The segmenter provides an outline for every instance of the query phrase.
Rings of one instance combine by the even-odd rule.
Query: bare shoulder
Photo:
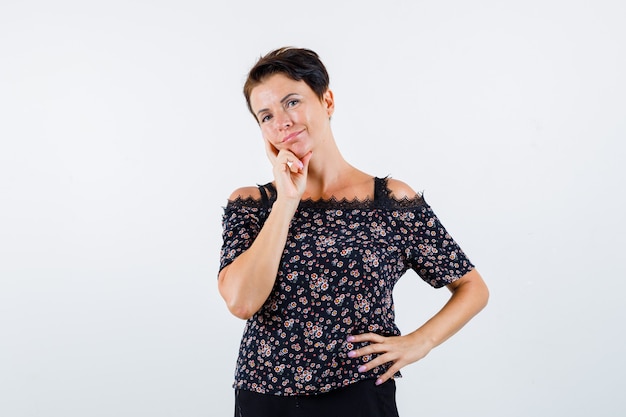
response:
[[[419,194],[413,190],[409,185],[402,181],[391,178],[387,178],[387,187],[391,193],[392,197],[398,199],[406,198],[411,199],[416,197]]]
[[[243,199],[250,198],[257,200],[261,199],[261,194],[258,187],[252,186],[248,186],[246,187],[242,187],[235,190],[230,194],[229,200],[232,201],[239,199]]]

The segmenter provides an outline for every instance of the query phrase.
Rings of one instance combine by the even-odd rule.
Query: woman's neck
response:
[[[371,196],[373,190],[372,180],[372,176],[361,171],[349,164],[337,149],[336,152],[322,152],[313,154],[310,161],[307,178],[307,186],[302,199],[308,198],[313,200],[334,198],[352,200],[356,198],[363,199]]]

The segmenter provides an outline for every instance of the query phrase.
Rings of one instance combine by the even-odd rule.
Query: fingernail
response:
[[[375,385],[381,385],[383,382],[381,378],[378,378],[375,383]]]
[[[350,336],[347,337],[347,342],[353,342],[355,339],[355,337],[350,335]]]
[[[354,351],[349,351],[348,353],[348,357],[352,358],[356,357],[356,352]]]
[[[358,372],[362,372],[361,373],[366,371],[367,369],[368,368],[364,365],[362,365],[358,368]]]

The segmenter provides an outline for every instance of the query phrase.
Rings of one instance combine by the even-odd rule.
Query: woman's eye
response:
[[[266,115],[262,117],[261,120],[262,123],[269,121],[271,118],[271,116],[270,115]]]
[[[287,107],[292,107],[299,103],[299,100],[295,99],[291,100],[290,99],[287,103]]]

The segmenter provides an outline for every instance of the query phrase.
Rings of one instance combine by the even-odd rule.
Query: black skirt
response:
[[[395,395],[396,390],[394,380],[389,380],[379,386],[375,386],[375,380],[369,379],[354,383],[346,387],[336,389],[326,393],[313,395],[283,396],[264,394],[243,390],[235,390],[235,417],[379,417],[398,417]]]

